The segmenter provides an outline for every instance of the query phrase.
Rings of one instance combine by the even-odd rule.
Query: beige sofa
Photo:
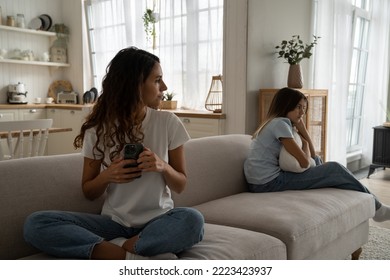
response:
[[[187,189],[181,194],[174,196],[176,206],[193,206],[202,212],[206,220],[204,240],[189,250],[178,255],[182,259],[345,259],[368,241],[368,221],[374,214],[374,204],[371,195],[350,191],[329,188],[320,190],[291,191],[257,194],[247,192],[243,170],[243,162],[246,157],[250,143],[250,135],[226,135],[189,140],[185,147],[188,177]],[[23,223],[27,215],[37,210],[52,209],[99,213],[102,203],[102,199],[91,202],[84,198],[80,186],[83,159],[80,154],[62,155],[20,159],[0,162],[0,241],[0,259],[15,259],[20,258],[47,259],[54,258],[38,251],[24,242],[22,233]]]

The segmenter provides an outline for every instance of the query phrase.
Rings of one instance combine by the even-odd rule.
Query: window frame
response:
[[[368,10],[355,6],[356,0],[353,6],[352,29],[350,63],[350,73],[348,85],[347,117],[346,122],[347,126],[346,133],[346,147],[347,155],[361,151],[363,138],[362,132],[363,128],[362,118],[365,110],[364,105],[367,69],[369,53],[370,53],[368,44],[370,35],[371,19],[371,2],[362,0],[361,4],[368,8]],[[357,46],[355,42],[358,31],[359,32],[364,35],[359,36],[359,43]],[[367,24],[367,30],[364,30],[365,26],[360,26],[360,30],[358,28],[363,22]]]
[[[144,49],[154,53],[162,59],[162,54],[164,49],[177,46],[186,51],[183,53],[187,66],[190,59],[193,63],[194,67],[188,67],[180,71],[177,69],[173,69],[172,73],[167,76],[164,70],[165,79],[168,85],[168,92],[172,89],[177,93],[176,98],[180,104],[184,96],[190,99],[194,91],[198,92],[199,97],[194,102],[190,100],[189,107],[184,106],[184,109],[200,109],[205,110],[204,105],[212,77],[217,74],[222,74],[223,70],[224,36],[224,31],[223,22],[225,1],[218,0],[218,4],[214,5],[209,3],[207,7],[200,7],[192,1],[187,1],[187,5],[191,4],[194,7],[187,7],[186,13],[175,14],[174,12],[169,16],[163,17],[160,13],[160,19],[158,24],[156,24],[156,30],[159,35],[160,23],[165,20],[185,17],[187,20],[192,18],[192,24],[186,24],[186,34],[194,34],[197,36],[191,36],[192,41],[189,44],[188,41],[179,43],[171,42],[157,46],[158,50],[153,50],[151,46],[146,46],[147,39],[139,43],[139,45],[145,45]],[[103,66],[98,64],[96,58],[97,53],[94,44],[94,35],[93,37],[94,28],[91,24],[92,20],[90,18],[91,11],[90,0],[85,0],[85,12],[89,49],[91,75],[93,82],[93,86],[97,88],[100,92],[102,78],[104,77],[101,73],[105,68],[100,70]],[[207,41],[199,36],[199,18],[202,12],[206,12],[210,13],[218,9],[222,11],[221,30],[220,29],[221,38],[217,40],[211,38]],[[209,67],[204,68],[201,63],[202,56],[198,52],[199,47],[206,42],[214,45],[219,42],[218,55],[220,51],[220,56],[213,65],[217,65],[219,73],[214,73],[215,68],[210,74]],[[172,64],[174,60],[172,56],[169,60]],[[124,24],[128,27],[129,23],[125,21]],[[192,28],[197,32],[188,31]],[[168,67],[164,63],[164,69]],[[128,42],[133,39],[127,38]],[[195,104],[196,108],[190,106]],[[160,7],[156,7],[158,12]],[[210,45],[208,45],[208,50],[210,49]],[[190,27],[196,25],[197,27]]]

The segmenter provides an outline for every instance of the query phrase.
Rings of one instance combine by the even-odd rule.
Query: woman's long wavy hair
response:
[[[80,134],[76,137],[73,144],[76,149],[82,147],[86,130],[95,127],[98,141],[94,144],[93,151],[95,159],[103,160],[106,151],[112,150],[109,155],[111,161],[120,154],[126,142],[137,143],[142,142],[144,137],[141,128],[145,105],[142,98],[140,90],[140,86],[147,78],[151,72],[155,64],[160,62],[158,57],[150,53],[135,47],[131,47],[120,50],[117,54],[111,61],[107,67],[105,76],[102,83],[102,91],[92,111],[88,116],[81,128]]]
[[[262,123],[260,125],[257,129],[253,135],[253,138],[257,137],[261,130],[273,119],[279,117],[286,117],[289,112],[295,109],[299,102],[303,99],[308,105],[308,101],[305,95],[301,92],[297,90],[290,88],[286,87],[279,90],[275,95],[271,103],[270,107],[266,116],[266,120]]]

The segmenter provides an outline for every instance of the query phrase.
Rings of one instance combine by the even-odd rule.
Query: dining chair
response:
[[[53,119],[35,119],[37,120],[9,121],[0,122],[0,132],[2,133],[2,137],[6,138],[6,144],[0,142],[0,160],[20,158],[26,157],[41,156],[44,154],[49,132],[49,128],[51,128],[53,123]]]

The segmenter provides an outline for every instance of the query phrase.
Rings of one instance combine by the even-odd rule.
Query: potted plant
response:
[[[303,80],[300,65],[301,60],[305,58],[309,59],[312,55],[312,50],[317,43],[317,42],[320,37],[313,35],[314,39],[310,44],[306,44],[301,40],[299,35],[293,35],[291,41],[283,40],[280,45],[276,46],[278,58],[283,58],[290,65],[288,79],[288,86],[294,88],[303,88]]]
[[[177,101],[175,100],[173,100],[173,98],[175,95],[175,93],[171,92],[166,92],[163,96],[161,104],[161,109],[176,109],[177,107]]]
[[[144,28],[148,42],[152,37],[152,46],[154,50],[156,47],[156,36],[155,23],[157,23],[159,19],[159,14],[150,9],[146,9],[142,18],[144,23]]]

